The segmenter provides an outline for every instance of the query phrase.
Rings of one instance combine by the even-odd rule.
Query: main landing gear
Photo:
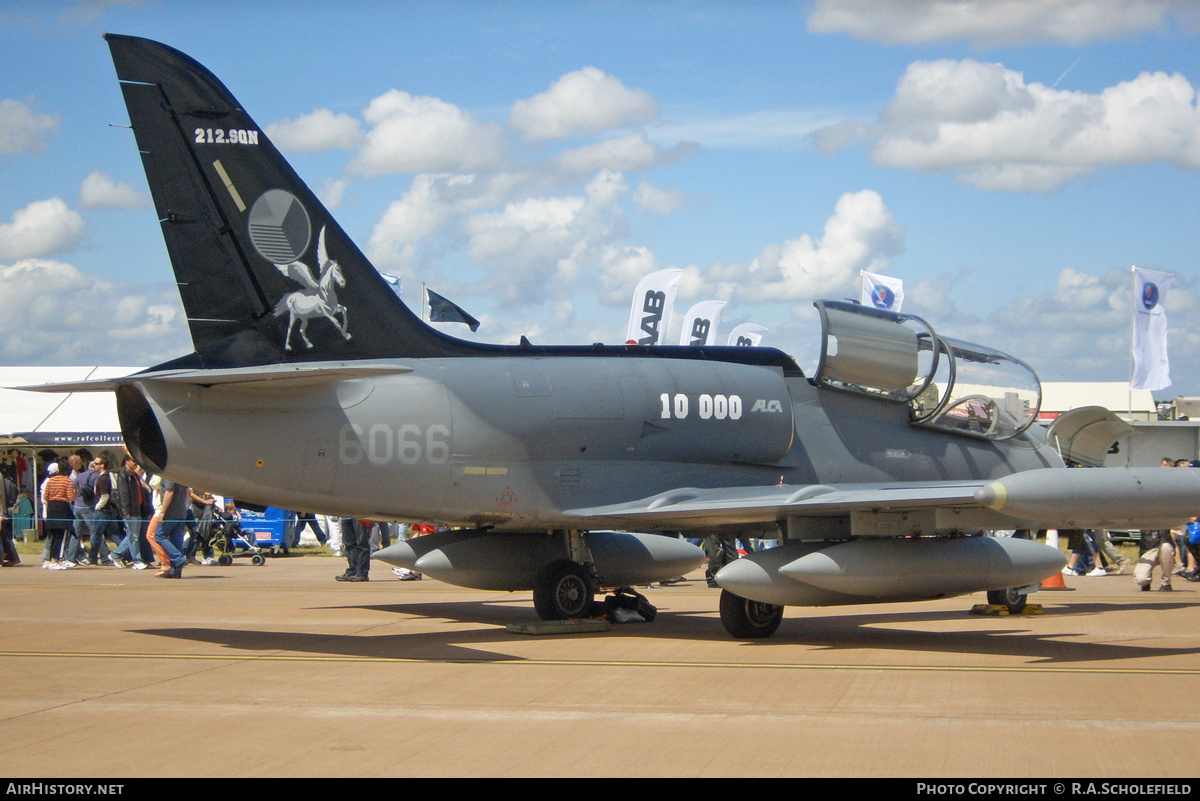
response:
[[[784,607],[745,599],[726,590],[722,590],[719,605],[721,622],[730,635],[739,639],[757,639],[769,637],[777,630],[782,620]]]
[[[562,620],[586,617],[590,611],[596,590],[595,584],[584,565],[565,559],[553,562],[546,566],[538,577],[533,593],[535,609],[541,620]]]

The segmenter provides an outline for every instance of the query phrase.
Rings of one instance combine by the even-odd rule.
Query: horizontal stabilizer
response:
[[[169,370],[155,369],[123,377],[16,387],[21,390],[53,393],[114,391],[121,385],[142,381],[168,382],[201,386],[268,383],[274,387],[308,386],[358,378],[368,378],[412,372],[412,367],[401,364],[357,362],[349,364],[334,363],[278,364],[255,367],[206,370],[179,369]]]

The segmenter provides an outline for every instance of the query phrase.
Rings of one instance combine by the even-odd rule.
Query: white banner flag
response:
[[[1133,305],[1134,321],[1133,342],[1134,372],[1131,381],[1131,389],[1161,390],[1171,386],[1168,352],[1168,324],[1164,307],[1165,297],[1174,279],[1174,275],[1134,267],[1133,271],[1134,281],[1134,301]]]
[[[626,344],[654,345],[661,344],[668,330],[671,313],[680,278],[684,270],[680,269],[666,269],[649,274],[640,281],[634,293],[626,340]]]
[[[735,327],[731,332],[728,339],[727,344],[731,346],[745,346],[756,347],[760,345],[763,336],[769,329],[754,323],[744,323]]]
[[[895,312],[900,312],[904,296],[902,279],[861,271],[862,282],[861,293],[861,301],[862,305]]]
[[[715,335],[723,309],[726,305],[726,301],[710,300],[695,304],[689,311],[684,319],[684,324],[681,332],[680,345],[701,346],[712,344],[715,340]]]

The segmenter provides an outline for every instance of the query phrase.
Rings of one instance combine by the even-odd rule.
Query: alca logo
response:
[[[783,413],[783,404],[778,400],[757,399],[751,408],[751,412],[768,413]]]

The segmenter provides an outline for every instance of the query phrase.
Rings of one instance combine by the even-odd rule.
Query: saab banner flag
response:
[[[684,325],[681,332],[680,345],[701,346],[712,344],[715,340],[715,335],[723,309],[726,305],[726,301],[709,300],[695,304],[689,311],[684,319]]]
[[[1134,371],[1131,381],[1131,389],[1161,390],[1171,386],[1168,352],[1168,324],[1164,307],[1165,298],[1175,276],[1171,274],[1142,269],[1134,267],[1133,344]]]
[[[426,289],[430,307],[430,322],[454,322],[463,323],[469,326],[471,331],[475,332],[480,327],[480,322],[457,305],[429,289]]]
[[[626,340],[626,344],[653,345],[662,344],[670,323],[670,318],[679,282],[683,272],[683,269],[666,269],[649,274],[640,281],[634,293]]]
[[[754,323],[742,323],[735,327],[731,332],[728,338],[727,345],[734,346],[745,346],[756,347],[760,345],[763,336],[769,329]]]
[[[903,289],[903,281],[898,278],[861,271],[862,282],[861,293],[861,301],[862,305],[895,312],[900,312],[904,296]]]

